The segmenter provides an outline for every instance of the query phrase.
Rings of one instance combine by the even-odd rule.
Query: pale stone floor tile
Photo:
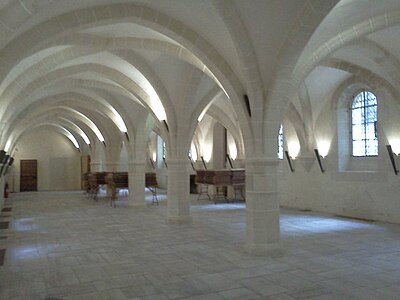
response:
[[[127,299],[120,289],[110,289],[112,290],[101,291],[103,292],[98,292],[101,298],[98,299],[105,300],[125,300]]]
[[[272,274],[272,271],[268,270],[265,266],[257,266],[259,267],[241,268],[237,268],[224,272],[221,273],[221,275],[227,278],[234,280],[238,280],[264,275]]]
[[[386,296],[387,299],[400,299],[400,284],[396,284],[394,285],[388,286],[384,288],[379,289],[376,291],[382,295],[381,299],[382,298],[383,300]]]
[[[151,300],[169,300],[169,298],[162,294],[154,294],[156,295],[151,295],[138,298],[131,298],[129,299]]]
[[[261,298],[259,299],[268,300],[294,300],[297,298],[294,298],[291,296],[285,293],[281,293],[283,294],[277,294],[266,297]],[[338,299],[340,299],[339,297]]]
[[[314,285],[316,286],[301,289],[294,291],[288,292],[286,293],[296,299],[311,299],[309,298],[325,295],[329,295],[332,293],[330,289],[325,287],[322,287],[318,285]]]
[[[352,289],[345,292],[345,297],[360,300],[366,300],[387,299],[392,299],[390,300],[400,299],[400,295],[398,294],[398,290],[396,294],[387,293],[387,294],[379,292],[379,291],[366,288],[362,287],[360,288]]]
[[[55,287],[49,287],[47,290],[49,297],[62,297],[60,298],[75,296],[83,294],[93,293],[97,291],[92,283],[85,283],[83,284],[67,285]]]
[[[277,284],[273,283],[269,281],[263,276],[258,276],[260,277],[255,277],[246,279],[239,281],[239,283],[262,296],[270,296],[276,294],[281,294],[288,291],[289,290]]]
[[[63,298],[66,300],[97,300],[101,299],[101,295],[97,293],[88,293],[86,294],[76,295]]]
[[[188,297],[184,299],[188,300],[219,300],[226,299],[216,293],[210,293],[212,294],[207,294],[196,296]],[[231,299],[233,299],[232,297]]]
[[[193,217],[193,225],[171,225],[166,222],[167,216],[166,195],[160,196],[160,204],[137,208],[127,207],[126,198],[117,200],[117,208],[110,208],[108,201],[101,198],[96,202],[79,192],[39,192],[12,194],[13,209],[6,239],[0,240],[1,247],[7,249],[4,265],[0,267],[0,299],[42,300],[50,296],[62,299],[162,299],[277,299],[281,300],[306,299],[400,299],[400,225],[366,222],[336,217],[331,215],[289,210],[281,210],[281,241],[284,249],[281,254],[264,257],[251,256],[244,251],[245,235],[245,203],[219,204],[196,200],[196,195],[192,195],[191,213]]]
[[[271,282],[283,287],[289,290],[297,290],[301,289],[312,288],[314,285],[314,283],[310,281],[297,276],[292,274],[288,272],[280,272],[282,273],[277,273],[269,275],[264,276],[264,278]]]
[[[260,296],[259,295],[249,289],[245,288],[235,288],[237,289],[233,289],[220,292],[218,294],[224,298],[225,299],[232,299],[241,300],[258,298]]]

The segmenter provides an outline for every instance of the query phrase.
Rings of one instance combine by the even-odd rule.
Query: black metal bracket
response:
[[[247,94],[245,94],[243,95],[244,101],[250,118],[252,116],[251,111],[250,101]]]
[[[291,159],[289,155],[289,153],[286,149],[285,151],[285,155],[287,159],[291,172],[294,172],[294,170]]]
[[[149,161],[150,160],[151,165],[153,169],[155,169],[155,165],[154,162],[150,157]]]
[[[169,132],[169,127],[166,120],[163,120],[163,122],[166,128],[167,132]]]
[[[235,168],[233,166],[233,163],[231,159],[229,154],[226,154],[226,158],[228,161],[231,168],[231,169]]]
[[[168,166],[165,158],[164,156],[163,161],[165,166],[168,170]]]
[[[319,153],[318,149],[314,149],[315,154],[321,171],[323,174],[325,171],[322,165],[321,156]]]
[[[205,161],[202,155],[201,158],[201,159],[203,163],[204,169],[207,170],[207,166]]]
[[[191,164],[193,171],[196,171],[193,161],[194,160],[192,160],[190,155],[188,155],[189,160]]]
[[[386,145],[388,152],[392,165],[395,175],[398,175],[399,171],[396,166],[396,164],[393,151],[391,145]]]

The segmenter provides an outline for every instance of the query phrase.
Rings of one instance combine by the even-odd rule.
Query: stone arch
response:
[[[306,59],[298,64],[294,71],[294,78],[300,81],[311,72],[313,68],[337,50],[356,40],[360,42],[362,38],[367,35],[389,27],[394,26],[400,23],[400,10],[396,10],[375,16],[363,21],[340,33],[321,45],[320,47],[308,55]]]
[[[56,118],[44,118],[43,116],[40,118],[38,118],[28,124],[24,124],[20,126],[14,130],[13,140],[12,140],[10,148],[10,152],[12,152],[19,140],[26,134],[41,126],[48,125],[57,128],[71,129],[67,131],[69,131],[74,137],[77,141],[79,145],[80,149],[86,149],[86,144],[82,138],[77,131],[75,131],[73,126],[69,126],[65,123],[55,119]],[[65,131],[59,131],[68,138]]]
[[[128,20],[140,24],[167,36],[181,44],[190,51],[204,63],[225,89],[233,102],[239,118],[243,124],[244,133],[248,136],[252,136],[247,123],[248,119],[240,98],[244,90],[240,82],[222,56],[204,39],[194,31],[178,21],[152,9],[138,4],[115,4],[107,6],[98,6],[81,9],[76,11],[63,14],[40,24],[25,32],[11,42],[3,49],[2,54],[5,65],[4,72],[7,73],[17,60],[21,60],[21,56],[26,56],[27,51],[21,55],[14,53],[13,49],[27,49],[27,44],[34,52],[40,41],[42,35],[48,37],[66,35],[69,31],[90,26],[110,23],[119,20]]]
[[[275,68],[275,72],[271,78],[274,78],[268,86],[268,91],[267,98],[269,102],[264,108],[263,114],[264,118],[264,139],[263,148],[267,157],[275,157],[274,153],[275,149],[268,145],[274,145],[275,135],[275,130],[282,122],[284,113],[288,104],[294,98],[299,86],[304,80],[304,73],[297,70],[296,66],[299,62],[300,56],[315,30],[326,15],[338,1],[324,1],[319,3],[306,3],[304,6],[292,28],[286,37],[281,53],[278,57],[278,62]]]
[[[42,45],[47,48],[38,49],[22,60],[11,69],[16,72],[11,77],[11,72],[5,77],[0,86],[0,91],[10,83],[14,81],[19,81],[18,76],[29,77],[24,75],[30,70],[29,76],[37,74],[41,68],[45,72],[49,71],[65,60],[71,60],[78,57],[92,54],[102,51],[108,51],[110,52],[123,49],[159,51],[183,60],[194,66],[212,78],[214,78],[206,66],[195,56],[189,51],[183,47],[168,42],[151,39],[127,37],[109,38],[104,38],[88,34],[77,33],[72,36],[68,36],[52,40],[52,45]],[[45,58],[42,58],[43,52],[49,52]],[[35,65],[34,71],[31,67]]]
[[[338,171],[348,171],[351,154],[351,131],[350,127],[351,121],[351,110],[350,108],[355,96],[363,89],[367,89],[373,92],[378,97],[378,113],[379,111],[379,104],[382,100],[380,96],[380,91],[382,88],[387,91],[393,96],[392,90],[388,89],[388,86],[383,85],[379,82],[375,82],[373,78],[355,75],[346,80],[338,87],[333,95],[332,106],[335,108],[337,121],[337,132],[338,154]],[[378,138],[385,141],[386,137],[383,135]],[[379,146],[377,147],[381,148],[383,147]]]
[[[130,79],[119,73],[115,71],[108,68],[103,68],[90,64],[86,66],[79,66],[63,69],[47,74],[44,78],[40,78],[39,82],[35,81],[25,87],[23,92],[21,92],[17,99],[12,104],[16,106],[17,112],[17,116],[23,109],[23,107],[15,105],[18,100],[22,102],[26,103],[26,99],[22,96],[27,96],[34,91],[49,84],[49,82],[55,81],[59,81],[63,76],[70,76],[71,74],[83,72],[84,69],[91,69],[95,72],[101,72],[101,70],[110,71],[110,77],[115,76],[120,77],[121,81],[125,81],[124,85],[127,90],[131,90],[133,92],[137,92],[140,94],[137,98],[144,98],[148,97],[147,94],[138,87],[136,87],[137,91],[129,87],[129,84],[133,84]],[[14,113],[8,112],[5,114],[11,117]],[[156,118],[156,116],[153,112],[154,118]],[[149,111],[151,111],[148,106]]]
[[[262,115],[264,103],[264,90],[258,63],[253,44],[242,21],[240,16],[236,9],[235,5],[231,2],[226,0],[221,1],[214,0],[213,3],[217,9],[225,24],[235,45],[237,45],[236,49],[243,72],[245,73],[247,93],[249,96],[249,100],[252,113],[252,119],[258,121],[262,119]],[[262,136],[263,129],[262,126],[252,126],[252,129],[254,136]],[[242,109],[246,110],[244,101],[241,101]]]
[[[227,114],[224,111],[217,107],[211,107],[213,108],[208,111],[208,115],[215,119],[217,121],[222,125],[230,132],[234,139],[238,152],[238,157],[244,157],[245,151],[244,145],[242,140],[240,131],[231,120]]]

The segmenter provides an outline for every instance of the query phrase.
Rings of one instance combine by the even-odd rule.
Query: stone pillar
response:
[[[117,172],[119,165],[119,163],[117,162],[113,162],[111,163],[106,163],[105,166],[105,171],[108,172]]]
[[[277,169],[279,162],[277,158],[251,158],[246,160],[246,227],[247,231],[246,240],[246,250],[250,253],[258,255],[270,254],[272,252],[279,252],[281,248],[280,241],[280,213],[277,189]]]
[[[145,177],[146,163],[143,161],[134,161],[129,163],[128,182],[129,186],[129,190],[128,205],[131,206],[145,206]]]
[[[190,197],[189,188],[190,183],[189,178],[189,167],[190,163],[188,159],[182,160],[174,160],[170,159],[172,160],[168,160],[168,221],[171,223],[191,223],[192,219],[190,215]]]
[[[91,173],[92,172],[101,172],[102,170],[102,162],[96,162],[92,161],[90,164]]]
[[[105,166],[105,172],[116,172],[118,168],[119,164],[119,163],[114,162],[112,163],[106,163]],[[107,186],[106,193],[107,193],[107,197],[111,197],[112,195],[112,189]]]

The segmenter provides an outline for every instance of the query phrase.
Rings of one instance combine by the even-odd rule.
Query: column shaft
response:
[[[190,215],[189,180],[189,173],[188,169],[190,162],[187,160],[169,160],[168,163],[168,221],[172,223],[190,223],[192,220]]]
[[[278,197],[277,192],[277,170],[278,160],[274,158],[273,159],[263,158],[254,158],[246,160],[246,227],[247,231],[246,242],[246,249],[251,253],[261,255],[280,250],[280,225],[279,220],[280,214]]]
[[[128,181],[129,185],[129,192],[128,205],[133,206],[145,206],[145,172],[146,164],[141,161],[137,162],[133,162],[129,163]]]

